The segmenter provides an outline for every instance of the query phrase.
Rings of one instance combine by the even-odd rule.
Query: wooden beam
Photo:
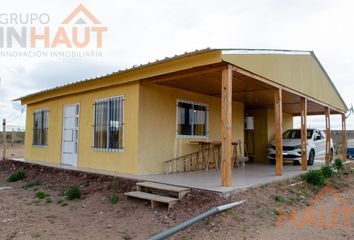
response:
[[[232,161],[231,162],[232,154],[232,95],[232,69],[230,64],[226,69],[222,70],[221,108],[221,131],[222,135],[221,148],[221,186],[228,187],[232,186],[232,165],[231,167]]]
[[[343,114],[341,115],[342,125],[342,157],[343,161],[346,161],[347,157],[347,144],[346,127],[346,119],[345,114]]]
[[[307,170],[307,99],[305,98],[301,98],[301,169],[303,170]]]
[[[275,116],[274,117],[275,121],[274,125],[275,129],[275,138],[276,152],[275,171],[275,175],[277,176],[281,176],[283,171],[283,161],[282,132],[282,113],[283,115],[282,108],[282,90],[280,89],[275,89],[274,94],[274,112]]]
[[[224,63],[221,63],[210,65],[200,67],[196,67],[189,69],[171,73],[169,73],[162,75],[145,79],[143,79],[143,82],[153,83],[157,83],[174,80],[184,78],[193,77],[199,75],[206,74],[214,72],[219,72],[224,69],[226,69],[227,64],[226,66]]]
[[[251,93],[258,92],[262,92],[274,89],[275,88],[268,88],[266,89],[257,89],[251,90],[239,91],[235,91],[231,92],[234,94],[237,93]],[[213,96],[219,96],[222,94],[218,93],[214,93],[209,95]]]
[[[325,113],[326,131],[326,142],[325,163],[328,164],[330,163],[330,108],[326,107],[325,109]]]

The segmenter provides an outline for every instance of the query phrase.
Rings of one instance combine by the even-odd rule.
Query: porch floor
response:
[[[138,179],[162,183],[191,188],[213,191],[225,194],[241,191],[250,188],[294,177],[305,172],[301,170],[301,166],[298,166],[291,164],[284,163],[283,174],[282,176],[275,176],[275,166],[270,164],[249,163],[245,167],[235,168],[233,170],[233,182],[232,187],[220,187],[220,171],[211,170],[207,171],[183,172],[170,174],[138,175],[134,177]],[[317,161],[314,165],[309,167],[308,169],[319,169],[324,163],[324,161]]]

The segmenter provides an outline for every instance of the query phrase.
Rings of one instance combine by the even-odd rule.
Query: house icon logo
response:
[[[51,48],[55,48],[59,46],[68,48],[69,49],[75,48],[80,49],[86,49],[90,48],[93,49],[98,49],[102,48],[103,44],[103,36],[106,31],[107,33],[107,27],[101,24],[101,22],[86,8],[81,4],[73,10],[64,20],[58,28],[51,44]],[[41,36],[35,37],[38,38]]]
[[[354,212],[354,207],[350,205],[347,199],[341,194],[333,188],[329,186],[327,186],[322,189],[303,211],[300,214],[295,208],[291,209],[290,214],[286,215],[282,214],[284,212],[282,207],[277,209],[279,213],[278,218],[277,227],[284,227],[284,221],[286,221],[295,229],[301,229],[307,226],[310,226],[318,228],[332,228],[341,224],[343,228],[350,228],[350,220],[351,216]]]
[[[94,24],[98,25],[102,23],[85,7],[81,4],[76,8],[74,9],[62,23],[63,24],[70,24],[73,20],[77,19],[76,20],[74,23],[75,24],[83,25],[88,24],[86,19],[85,21],[84,16]]]

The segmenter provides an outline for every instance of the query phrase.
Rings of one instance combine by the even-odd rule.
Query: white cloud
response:
[[[9,103],[12,99],[38,90],[107,73],[111,71],[193,50],[208,47],[265,48],[297,49],[314,50],[348,105],[354,102],[352,91],[354,84],[352,80],[354,75],[353,60],[354,49],[351,45],[354,41],[354,16],[352,12],[354,4],[349,0],[336,1],[322,0],[305,1],[307,0],[289,1],[263,0],[253,1],[238,0],[216,1],[180,1],[174,0],[134,1],[107,1],[103,4],[93,0],[85,1],[28,1],[12,0],[2,4],[1,12],[47,12],[51,17],[51,22],[55,25],[60,22],[81,2],[109,29],[104,38],[103,58],[83,59],[64,59],[16,58],[10,59],[0,58],[0,76],[2,80],[0,88],[0,106],[7,111],[1,111],[0,118],[20,115],[18,106]],[[315,118],[310,120],[312,125],[319,126],[324,122]],[[347,124],[349,128],[354,129],[354,119],[350,117]],[[332,121],[333,127],[339,124],[335,117]]]

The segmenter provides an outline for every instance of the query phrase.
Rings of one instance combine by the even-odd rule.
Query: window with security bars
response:
[[[33,143],[31,144],[38,146],[47,146],[48,144],[48,109],[42,109],[34,112],[33,115],[34,120],[33,123]]]
[[[177,103],[177,136],[196,137],[207,137],[208,131],[207,127],[208,117],[208,104],[203,104],[186,101],[178,100]]]
[[[123,119],[124,97],[114,97],[95,101],[94,106],[94,147],[96,151],[118,151],[123,149],[123,125],[124,127]]]

